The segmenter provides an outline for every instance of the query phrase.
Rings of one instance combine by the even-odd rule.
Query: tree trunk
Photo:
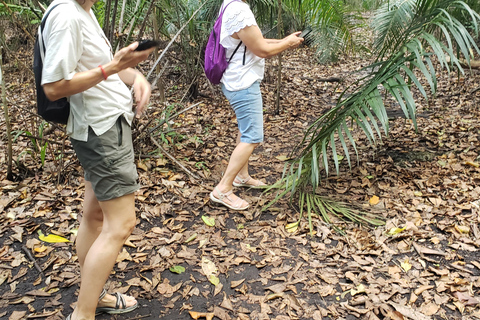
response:
[[[111,44],[113,39],[109,36],[110,24],[110,18],[111,4],[111,0],[106,0],[105,3],[104,17],[103,28],[104,33],[107,38],[110,42]]]
[[[147,22],[151,13],[153,8],[154,8],[154,2],[153,0],[148,8],[147,12],[144,17],[143,20],[142,24],[140,28],[140,30],[138,34],[138,38],[142,38],[146,28]],[[159,38],[154,38],[157,39]]]
[[[5,82],[3,78],[2,66],[3,64],[1,50],[4,47],[0,47],[0,82],[2,89],[2,97],[6,127],[7,141],[7,180],[13,180],[12,163],[12,143],[11,128],[8,110],[7,104],[6,93],[6,87]]]
[[[114,42],[112,42],[115,36],[115,28],[116,18],[118,7],[118,0],[115,0],[113,11],[113,15],[111,19],[111,24],[109,32],[109,39],[111,39],[110,42],[112,43]]]
[[[125,15],[126,3],[127,0],[123,0],[120,15],[118,26],[118,35],[119,35],[116,47],[114,52],[117,52],[120,48],[124,46],[123,31],[122,33],[123,28],[123,24]]]
[[[160,39],[159,29],[163,26],[159,26],[157,18],[158,14],[158,9],[155,5],[154,9],[153,20],[153,30],[155,39]],[[161,104],[165,103],[165,86],[163,80],[160,78],[158,82],[159,98]],[[156,61],[159,57],[159,55],[158,50],[154,50],[154,60]],[[156,75],[160,74],[161,70],[160,66],[161,65],[157,64],[156,69]]]
[[[24,31],[27,36],[34,42],[35,41],[35,37],[32,36],[22,23],[19,22],[14,13],[6,3],[2,0],[1,2],[9,15],[13,22]]]
[[[275,110],[274,114],[279,116],[280,110],[280,97],[281,83],[282,77],[281,79],[282,65],[282,53],[281,53],[279,54],[278,55],[278,67],[277,74],[276,99]],[[282,31],[283,27],[282,16],[282,1],[278,0],[278,23],[277,28],[278,38],[282,38]]]

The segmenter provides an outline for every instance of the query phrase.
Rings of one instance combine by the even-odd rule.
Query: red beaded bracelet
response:
[[[99,65],[99,69],[100,68],[102,73],[105,80],[107,80],[108,76],[104,69],[102,65]]]

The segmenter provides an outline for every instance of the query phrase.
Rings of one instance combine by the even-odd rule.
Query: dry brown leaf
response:
[[[465,164],[471,166],[476,167],[476,168],[480,167],[480,164],[476,162],[468,161],[466,161]]]
[[[34,290],[30,291],[26,293],[25,294],[25,295],[38,296],[43,297],[47,297],[51,296],[51,294],[46,292],[42,290]]]
[[[25,311],[13,311],[8,320],[19,320],[24,319],[25,316],[27,312]]]
[[[423,304],[422,304],[418,310],[420,312],[421,312],[426,315],[429,316],[437,314],[437,313],[440,308],[440,306],[439,306],[433,302],[429,302],[431,303]]]
[[[222,320],[231,320],[231,317],[229,316],[228,311],[221,308],[217,306],[214,307],[214,312],[213,312],[215,316],[216,317]]]
[[[245,278],[237,281],[232,281],[231,284],[231,288],[235,288],[242,284],[245,280]]]
[[[431,203],[436,207],[439,207],[442,203],[442,199],[438,198],[430,197],[428,198]]]
[[[214,295],[215,296],[220,293],[223,289],[223,284],[220,282],[215,286]]]
[[[225,292],[224,294],[224,298],[220,306],[223,308],[227,309],[231,311],[234,311],[233,306],[230,300],[227,296]]]
[[[122,252],[118,254],[116,261],[117,263],[126,260],[131,261],[133,260],[131,256],[128,251],[124,248],[123,248]]]
[[[431,320],[431,317],[428,316],[420,312],[416,311],[409,307],[405,306],[389,301],[388,304],[389,304],[395,308],[398,312],[402,314],[402,315],[411,319],[420,320]]]
[[[280,293],[274,293],[267,295],[268,296],[264,299],[267,301],[273,300],[279,298],[283,298],[285,296],[283,292],[278,292]]]
[[[459,301],[454,301],[453,303],[457,308],[460,312],[462,314],[464,313],[465,309],[465,305]]]
[[[27,304],[31,303],[35,301],[35,298],[27,296],[24,296],[22,297],[12,301],[10,301],[10,304],[21,304],[19,303]]]
[[[470,233],[470,228],[468,226],[456,225],[454,227],[456,231],[462,234],[466,234]]]
[[[372,196],[369,200],[370,205],[376,205],[378,204],[380,200],[378,196],[374,195],[375,196]]]
[[[414,291],[415,295],[419,296],[422,293],[427,290],[434,288],[436,286],[430,285],[423,285],[421,286]]]
[[[206,318],[208,320],[212,320],[215,314],[213,313],[207,313],[201,312],[189,311],[190,316],[194,319]]]
[[[413,241],[413,245],[416,250],[419,254],[428,254],[445,256],[446,254],[446,253],[438,251],[439,250],[433,250],[422,246],[414,242]]]
[[[142,161],[137,161],[137,168],[141,169],[146,172],[148,172],[149,171],[147,165]]]
[[[285,291],[287,287],[288,283],[280,283],[273,285],[266,288],[266,289],[271,291],[275,293],[281,293]]]
[[[454,293],[454,296],[465,306],[475,306],[479,304],[480,302],[477,298],[473,297],[472,298],[469,294],[462,292],[458,291]]]

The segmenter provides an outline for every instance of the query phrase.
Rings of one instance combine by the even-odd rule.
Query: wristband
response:
[[[101,71],[105,81],[106,79],[107,81],[108,76],[104,69],[102,65],[97,66],[99,67]]]

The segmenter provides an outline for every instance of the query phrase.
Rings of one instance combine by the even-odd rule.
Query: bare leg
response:
[[[231,156],[225,172],[220,182],[215,188],[212,193],[215,198],[220,198],[220,193],[225,194],[229,193],[233,188],[233,182],[238,173],[245,167],[248,173],[248,160],[253,151],[258,145],[258,143],[253,144],[249,143],[240,142],[240,132],[237,137],[237,144]],[[242,208],[247,206],[248,208],[248,203],[232,193],[227,197],[222,200],[229,204],[234,206],[238,205]]]
[[[87,241],[81,239],[81,249],[83,256],[83,265],[82,269],[80,291],[77,306],[72,316],[72,320],[83,319],[88,320],[95,319],[95,310],[97,306],[98,298],[107,279],[114,265],[119,252],[125,241],[131,233],[136,223],[134,200],[134,194],[130,194],[115,199],[102,202],[97,201],[103,213],[103,225],[100,233],[85,254],[85,248]],[[83,228],[81,236],[87,234],[88,228]],[[132,303],[127,301],[127,306]]]
[[[238,175],[243,178],[249,176],[248,165],[249,165],[249,161],[248,158],[245,164],[236,175]],[[237,145],[240,143],[241,134],[242,133],[238,132],[236,141]],[[255,147],[259,145],[257,143],[257,145]],[[232,182],[233,184],[233,179]]]
[[[242,169],[246,168],[248,171],[248,160],[253,151],[258,144],[254,144],[242,142],[238,143],[231,156],[226,170],[221,180],[217,186],[218,190],[223,193],[227,192],[233,189],[233,182],[236,176]]]
[[[85,197],[83,207],[83,216],[79,227],[75,244],[80,266],[80,270],[82,271],[85,258],[90,248],[102,230],[103,222],[103,213],[99,203],[94,193],[91,183],[87,181],[85,187]]]
[[[247,162],[245,164],[236,175],[237,176],[241,179],[247,179],[249,180],[246,183],[252,186],[257,186],[266,185],[262,181],[254,179],[253,178],[248,179],[250,176],[249,171],[249,161],[247,158]],[[240,142],[240,138],[241,136],[240,131],[237,136],[237,146]],[[259,146],[258,145],[257,143],[255,147]],[[239,182],[241,181],[236,181]]]

